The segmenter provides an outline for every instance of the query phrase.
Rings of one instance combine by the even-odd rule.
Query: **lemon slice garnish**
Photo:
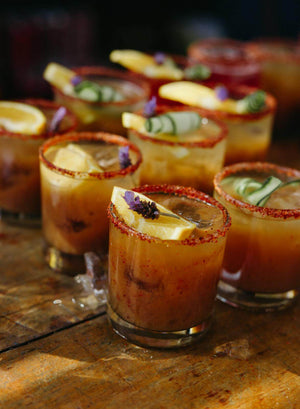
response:
[[[113,203],[118,214],[128,226],[135,229],[141,233],[165,240],[183,240],[189,237],[196,226],[194,224],[175,214],[173,212],[157,203],[155,203],[160,213],[164,213],[170,216],[161,215],[155,220],[143,218],[145,217],[130,209],[124,198],[126,189],[118,187],[114,187],[111,198],[111,202]],[[134,192],[135,196],[139,197],[141,201],[154,202],[141,193]]]
[[[64,169],[79,172],[103,172],[103,170],[92,156],[76,144],[71,143],[66,146],[58,149],[54,158],[53,163],[54,165]]]
[[[134,129],[135,130],[141,132],[145,132],[145,126],[146,118],[140,115],[128,112],[123,112],[122,115],[122,124],[124,128]]]
[[[44,114],[41,110],[34,106],[23,103],[7,101],[0,101],[0,127],[2,127],[6,130],[10,132],[34,135],[43,133],[46,129],[47,120]]]
[[[234,113],[245,113],[245,109],[243,104],[240,104],[241,101],[237,101],[230,98],[222,101],[217,98],[215,90],[200,84],[187,81],[178,81],[162,85],[159,89],[159,95],[164,98],[180,102],[192,106],[200,107],[208,109],[217,110]]]
[[[55,63],[49,63],[46,67],[43,74],[43,78],[52,85],[61,90],[64,94],[69,95],[73,95],[73,91],[74,87],[71,82],[71,79],[76,76],[75,72],[59,64]]]
[[[145,53],[139,51],[128,49],[123,50],[115,50],[111,52],[109,57],[112,62],[117,63],[130,70],[134,72],[140,73],[152,78],[157,78],[175,80],[179,80],[183,78],[183,71],[177,67],[166,64],[157,64],[154,57]]]

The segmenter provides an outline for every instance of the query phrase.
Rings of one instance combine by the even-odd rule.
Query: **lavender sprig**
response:
[[[215,93],[217,98],[221,101],[223,102],[224,101],[229,97],[229,94],[227,88],[224,86],[217,86],[215,89]]]
[[[75,86],[79,85],[82,81],[83,80],[81,76],[77,75],[76,75],[72,77],[70,81],[73,86]]]
[[[62,106],[56,111],[49,125],[49,132],[57,132],[57,131],[59,128],[61,122],[65,116],[67,112],[66,108]]]
[[[163,52],[156,52],[154,55],[154,59],[157,64],[161,65],[165,62],[166,56]]]
[[[154,116],[156,112],[157,102],[157,98],[154,96],[145,104],[144,109],[144,116],[149,117]]]
[[[179,219],[181,218],[175,214],[160,212],[157,207],[156,203],[152,201],[148,201],[140,200],[139,196],[135,196],[134,192],[130,191],[126,191],[123,197],[129,207],[129,209],[136,212],[146,219],[158,219],[160,215],[162,215],[172,217]]]
[[[129,156],[129,145],[127,145],[119,148],[119,161],[121,169],[124,169],[128,167],[132,164],[131,160]]]

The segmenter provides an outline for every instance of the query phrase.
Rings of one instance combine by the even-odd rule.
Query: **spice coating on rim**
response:
[[[158,137],[153,137],[141,132],[135,130],[130,127],[130,131],[140,139],[163,145],[176,146],[186,147],[211,148],[218,144],[220,142],[227,137],[228,131],[227,126],[221,121],[213,117],[209,111],[203,116],[210,120],[219,127],[220,133],[214,137],[208,138],[204,140],[198,141],[189,142],[177,141],[172,141],[161,139]],[[177,103],[179,104],[173,106],[163,105],[157,105],[155,114],[158,115],[168,112],[177,111],[175,112],[186,111],[197,112],[201,117],[202,112],[196,107],[189,106]],[[142,115],[142,111],[140,110],[134,113],[138,115]],[[176,135],[173,136],[176,138]]]
[[[214,180],[214,187],[217,194],[230,204],[242,210],[250,212],[257,215],[272,217],[278,219],[296,218],[295,219],[300,218],[300,209],[279,209],[256,206],[239,200],[233,197],[223,190],[220,183],[227,177],[232,176],[239,172],[262,172],[266,173],[271,172],[276,174],[280,179],[280,176],[300,178],[300,171],[290,168],[266,162],[244,162],[225,167],[222,171],[215,175]]]
[[[248,42],[245,46],[248,52],[256,59],[261,62],[267,61],[287,63],[293,63],[300,64],[300,46],[298,42],[288,39],[283,40],[282,38],[262,38],[255,41]],[[278,48],[283,48],[285,52],[278,52]]]
[[[175,240],[176,241],[165,240],[144,234],[130,227],[121,220],[118,216],[113,214],[113,202],[108,207],[108,217],[113,224],[124,234],[135,236],[142,240],[150,242],[163,243],[175,245],[182,245],[195,246],[203,243],[216,242],[221,237],[225,237],[231,224],[231,219],[225,207],[219,202],[210,196],[193,188],[174,185],[161,184],[163,185],[145,185],[132,189],[134,192],[141,193],[147,196],[147,193],[155,193],[172,194],[181,197],[186,197],[186,198],[199,200],[216,207],[222,212],[223,218],[223,228],[216,230],[215,234],[210,234],[205,237],[195,239]]]
[[[26,134],[11,132],[4,130],[0,129],[0,136],[6,136],[13,137],[25,140],[45,139],[57,135],[64,134],[69,132],[73,132],[76,128],[78,124],[78,120],[75,114],[65,107],[66,109],[66,113],[65,117],[70,117],[71,122],[70,126],[66,129],[59,131],[53,132],[49,131],[43,132],[40,134]],[[45,110],[54,110],[56,111],[64,105],[45,99],[40,99],[30,98],[28,99],[23,99],[15,101],[34,106],[42,111]]]
[[[150,87],[147,82],[141,79],[130,76],[125,72],[123,71],[105,67],[89,66],[85,66],[72,69],[77,75],[85,77],[86,80],[90,76],[97,76],[110,79],[122,80],[133,83],[140,88],[144,92],[140,95],[126,98],[120,101],[107,102],[95,101],[90,101],[80,98],[76,96],[68,95],[64,94],[61,90],[54,86],[51,87],[57,93],[67,99],[74,100],[72,101],[80,100],[80,101],[93,106],[122,106],[134,104],[138,102],[142,99],[150,95]]]
[[[39,149],[39,156],[42,163],[49,169],[63,175],[75,178],[104,179],[110,179],[121,176],[125,177],[126,175],[134,173],[138,168],[142,162],[142,155],[139,149],[135,145],[125,138],[121,136],[104,132],[74,132],[68,134],[51,138],[46,141]],[[134,152],[137,156],[136,161],[137,162],[117,171],[101,172],[86,172],[74,171],[58,167],[49,161],[45,156],[48,149],[56,145],[66,142],[83,142],[81,141],[92,142],[104,142],[121,146],[129,146],[130,150]]]

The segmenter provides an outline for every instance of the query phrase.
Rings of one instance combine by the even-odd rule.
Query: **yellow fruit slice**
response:
[[[73,86],[71,80],[76,74],[75,72],[59,64],[55,63],[49,63],[46,67],[43,74],[43,78],[52,85],[61,90],[64,94],[69,95],[73,95]]]
[[[55,157],[53,161],[54,165],[59,167],[65,169],[78,172],[102,172],[103,170],[98,164],[94,158],[88,153],[84,151],[81,147],[75,144],[70,143],[66,146],[58,149],[56,153]]]
[[[114,187],[111,198],[111,201],[114,205],[118,214],[123,220],[129,226],[144,234],[165,240],[183,240],[189,237],[196,226],[196,225],[175,214],[166,208],[157,203],[156,204],[159,211],[171,215],[169,216],[161,215],[156,219],[147,219],[133,210],[130,210],[128,205],[123,197],[125,196],[126,189],[118,187]],[[139,197],[141,201],[151,202],[151,200],[143,194],[134,192],[135,196]]]
[[[177,67],[166,64],[157,64],[154,57],[142,52],[134,50],[128,49],[123,50],[115,50],[111,52],[109,57],[112,62],[117,63],[130,70],[134,72],[140,73],[152,78],[157,78],[175,80],[179,80],[183,78],[183,71]]]
[[[35,135],[43,133],[46,129],[47,120],[43,112],[36,107],[23,103],[7,101],[0,101],[0,127],[2,127],[6,130],[10,132]]]
[[[146,132],[145,130],[145,126],[146,118],[140,115],[132,113],[127,112],[123,112],[122,115],[122,124],[124,128],[134,129],[135,130],[141,132]]]
[[[178,81],[162,85],[159,89],[159,95],[164,98],[180,102],[192,106],[200,107],[208,109],[217,110],[234,113],[244,113],[244,105],[239,104],[240,101],[238,101],[228,98],[223,101],[219,100],[216,96],[215,90],[200,84],[187,81]]]

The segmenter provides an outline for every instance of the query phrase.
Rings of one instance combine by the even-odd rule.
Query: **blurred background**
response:
[[[299,39],[300,5],[299,0],[258,0],[246,1],[238,0],[198,2],[198,5],[186,6],[184,2],[141,2],[137,4],[129,2],[97,1],[87,0],[83,2],[71,1],[31,2],[11,0],[1,7],[0,34],[2,55],[0,62],[0,94],[2,99],[25,97],[50,97],[50,88],[42,78],[43,71],[48,62],[53,61],[69,66],[109,64],[108,57],[110,51],[116,48],[131,48],[143,51],[162,51],[186,55],[187,46],[193,41],[209,37],[227,37],[246,41],[262,37],[279,37]]]

